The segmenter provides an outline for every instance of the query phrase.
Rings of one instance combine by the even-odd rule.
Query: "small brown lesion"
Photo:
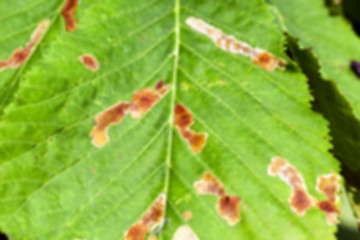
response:
[[[253,63],[257,64],[263,68],[267,70],[269,70],[274,69],[276,62],[274,56],[271,54],[266,52],[262,52],[262,53],[252,59]]]
[[[318,191],[326,196],[328,200],[335,202],[339,201],[338,200],[337,192],[339,191],[340,187],[340,177],[333,172],[329,173],[331,174],[326,175],[318,176],[317,181],[317,186],[316,188]]]
[[[120,123],[127,113],[129,109],[129,103],[125,102],[120,102],[115,105],[111,107],[107,110],[97,115],[95,119],[96,123],[89,135],[93,138],[92,142],[95,146],[100,147],[104,145],[109,141],[109,137],[107,133],[108,127],[111,125],[115,125]]]
[[[75,11],[79,3],[79,1],[77,0],[67,0],[61,12],[65,22],[67,32],[73,32],[76,28],[77,21],[74,17],[75,13]]]
[[[241,200],[238,196],[233,196],[225,195],[218,200],[217,205],[217,210],[220,216],[226,220],[231,227],[241,220],[240,211],[240,204]]]
[[[34,32],[33,32],[29,42],[28,42],[24,48],[19,48],[14,51],[7,60],[0,60],[0,72],[3,70],[10,68],[17,68],[23,64],[31,55],[33,50],[33,47],[39,43],[41,39],[44,35],[47,29],[50,24],[50,20],[46,19],[39,23],[37,27]]]
[[[109,137],[107,132],[110,125],[116,125],[120,123],[128,112],[133,119],[138,119],[151,109],[168,91],[170,85],[166,85],[157,90],[154,90],[149,88],[145,88],[138,91],[133,94],[132,102],[121,101],[116,104],[103,112],[99,114],[95,117],[95,125],[90,132],[89,136],[93,138],[92,143],[97,147],[102,147],[109,141]]]
[[[313,206],[313,199],[307,192],[304,188],[295,188],[292,193],[289,200],[290,205],[293,211],[297,213],[298,215],[303,216],[306,212],[307,210]]]
[[[258,51],[254,50],[255,54],[252,55],[252,62],[258,65],[264,69],[268,71],[272,71],[276,68],[278,68],[282,70],[284,70],[286,65],[286,61],[281,59],[278,59],[273,55],[265,51],[261,50],[262,51]]]
[[[190,145],[191,148],[194,153],[199,153],[205,145],[207,137],[207,134],[205,133],[196,133],[195,131],[184,129],[186,130],[180,130],[181,135],[187,140]]]
[[[211,173],[207,172],[201,177],[201,179],[200,180],[194,183],[194,188],[196,189],[197,193],[201,195],[206,194],[212,194],[217,196],[220,197],[225,195],[225,190],[223,186]]]
[[[274,157],[273,159],[272,157],[272,162],[268,168],[268,171],[269,175],[276,176],[277,176],[280,170],[281,169],[285,166],[287,165],[287,161],[284,159],[280,157]]]
[[[189,143],[190,147],[194,153],[199,153],[203,148],[206,144],[207,137],[207,133],[198,133],[194,131],[189,129],[194,122],[193,117],[190,111],[181,104],[177,104],[175,107],[174,112],[174,123],[176,127],[177,127],[179,131],[181,136]]]
[[[98,61],[93,55],[89,54],[86,54],[79,56],[79,58],[78,58],[81,63],[83,63],[84,66],[91,71],[97,71],[99,69],[99,65]]]
[[[337,195],[337,194],[340,189],[340,176],[336,175],[333,171],[329,174],[318,176],[316,189],[326,197],[326,200],[320,201],[317,203],[317,207],[322,211],[323,211],[327,218],[328,223],[330,224],[334,224],[338,223],[338,214],[340,214],[340,212],[339,208],[336,203],[337,203],[339,199]]]
[[[137,119],[141,117],[147,112],[168,92],[170,85],[166,85],[161,88],[157,90],[156,90],[149,88],[145,88],[138,91],[134,93],[131,104],[130,105],[130,112],[131,116],[133,119]]]
[[[145,239],[146,234],[150,231],[149,230],[148,226],[144,225],[140,222],[131,226],[129,230],[125,233],[125,240],[141,240]]]
[[[161,194],[151,207],[149,211],[147,213],[146,212],[142,218],[142,222],[144,225],[148,225],[151,229],[154,229],[156,225],[157,226],[161,224],[163,219],[164,214],[166,197],[165,194]]]
[[[214,195],[218,197],[216,208],[219,216],[226,220],[231,227],[241,220],[240,210],[240,206],[241,198],[227,194],[223,186],[212,174],[207,172],[202,176],[200,180],[194,183],[194,187],[199,195],[208,194]]]
[[[180,129],[186,129],[190,127],[193,123],[194,122],[193,117],[190,111],[187,110],[183,105],[179,104],[175,106],[175,116],[174,114],[175,122],[175,126],[176,126]]]
[[[155,201],[151,207],[149,209],[143,216],[140,221],[134,224],[125,232],[124,236],[125,240],[141,240],[145,239],[146,235],[153,230],[162,223],[164,216],[166,198],[166,194],[161,194]]]
[[[338,207],[335,202],[328,200],[323,200],[325,201],[321,201],[317,202],[316,206],[322,211],[323,211],[327,219],[327,221],[329,225],[336,224],[339,222],[338,218],[338,214],[340,214],[341,213]]]
[[[19,48],[15,50],[11,56],[7,61],[7,66],[11,68],[16,68],[20,66],[22,64],[28,59],[31,54],[31,49],[27,47],[25,48]]]

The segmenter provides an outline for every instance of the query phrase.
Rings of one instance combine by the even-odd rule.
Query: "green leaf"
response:
[[[337,161],[330,155],[326,121],[319,115],[310,110],[310,96],[305,78],[284,53],[284,38],[267,5],[262,0],[242,1],[229,0],[219,1],[177,0],[173,1],[141,0],[137,2],[106,0],[98,4],[90,0],[85,10],[78,14],[78,28],[72,33],[59,34],[40,59],[19,82],[16,99],[7,106],[0,125],[0,229],[14,239],[121,239],[130,226],[138,221],[161,193],[167,194],[165,224],[157,233],[161,239],[171,239],[178,227],[186,224],[202,239],[334,239],[333,234],[336,228],[327,224],[324,214],[318,209],[312,208],[302,217],[291,211],[288,201],[291,190],[284,182],[267,174],[270,158],[281,155],[301,172],[310,194],[319,199],[324,198],[315,188],[317,176],[334,171],[339,172]],[[136,120],[127,115],[119,125],[109,127],[110,141],[101,149],[91,144],[90,132],[95,123],[95,116],[120,101],[130,101],[133,93],[145,87],[154,87],[162,78],[172,89],[144,116]],[[252,63],[249,58],[223,51],[204,35],[200,34],[184,23],[189,16],[195,16],[222,30],[226,34],[268,51],[278,57],[287,59],[289,63],[285,71],[277,70],[269,72]],[[242,221],[231,227],[217,213],[215,196],[197,194],[193,185],[206,172],[211,172],[224,186],[228,194],[240,197]],[[174,125],[174,105],[181,103],[192,112],[195,122],[191,130],[208,133],[206,145],[200,153],[194,154]],[[92,73],[79,62],[78,56],[89,52],[99,60],[100,69]],[[183,219],[182,214],[190,210],[193,216],[188,222]],[[17,21],[23,21],[22,16],[17,16]]]
[[[0,114],[2,114],[3,110],[6,106],[11,101],[16,90],[21,77],[26,74],[27,70],[31,67],[31,63],[35,62],[39,59],[53,37],[53,35],[59,32],[61,22],[59,17],[60,13],[60,8],[63,4],[63,0],[49,1],[28,1],[14,0],[10,5],[8,1],[1,0],[0,3],[0,19],[1,23],[0,34],[0,60],[7,59],[15,49],[24,47],[29,40],[32,33],[41,20],[47,19],[51,20],[50,26],[40,44],[34,47],[33,53],[28,62],[27,62],[17,69],[11,69],[1,72],[0,77],[0,93],[1,97],[0,102]]]
[[[331,131],[334,138],[334,152],[344,163],[349,172],[358,177],[360,173],[360,163],[358,160],[360,145],[360,100],[359,96],[360,88],[360,81],[358,76],[351,70],[350,65],[351,60],[360,60],[360,41],[351,28],[350,24],[340,17],[330,17],[328,11],[321,1],[297,0],[289,2],[282,0],[272,0],[275,6],[275,10],[282,25],[284,30],[292,37],[297,39],[300,48],[310,50],[316,60],[305,59],[300,57],[299,62],[303,65],[312,66],[308,61],[318,61],[319,69],[315,66],[309,67],[314,69],[313,74],[307,74],[312,82],[317,102],[319,102],[320,110],[327,118],[331,124]],[[320,73],[320,77],[315,76],[318,70]],[[327,82],[320,82],[323,80]]]

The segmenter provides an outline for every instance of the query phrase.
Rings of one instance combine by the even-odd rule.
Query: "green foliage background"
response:
[[[290,190],[285,183],[268,175],[266,170],[272,156],[283,156],[302,173],[310,193],[317,198],[324,198],[315,189],[317,175],[340,171],[340,161],[348,171],[343,177],[354,183],[359,171],[359,150],[360,82],[348,66],[351,59],[359,57],[359,40],[342,16],[332,17],[322,1],[298,0],[291,1],[235,0],[140,0],[135,2],[124,0],[83,0],[77,10],[78,28],[72,33],[66,32],[60,12],[65,1],[0,0],[0,59],[6,59],[17,47],[24,46],[39,22],[46,18],[51,19],[51,26],[29,60],[19,68],[0,72],[0,230],[8,235],[10,239],[122,239],[125,231],[138,220],[160,193],[166,193],[168,197],[164,227],[157,234],[160,239],[171,239],[178,226],[188,224],[201,239],[335,239],[336,226],[328,226],[323,213],[316,209],[309,210],[303,218],[291,212],[288,202]],[[94,123],[95,115],[121,100],[130,100],[133,93],[144,87],[153,87],[161,79],[171,85],[171,91],[148,113],[140,119],[132,120],[128,115],[122,123],[109,129],[111,141],[101,149],[93,147],[88,135]],[[253,64],[248,58],[223,51],[208,38],[197,33],[185,24],[186,17],[198,17],[243,41],[266,50],[290,62],[285,71],[268,72]],[[220,180],[230,194],[240,196],[243,220],[231,228],[216,214],[216,197],[197,195],[192,185],[207,170]],[[173,125],[173,106],[181,102],[194,114],[194,130],[210,134],[206,146],[200,154],[194,154]],[[100,61],[100,71],[90,73],[78,60],[78,56],[90,52]],[[187,222],[182,219],[182,212],[192,210],[193,218]],[[343,202],[347,202],[347,196],[343,190]],[[351,184],[351,189],[356,192],[356,184]],[[348,204],[349,217],[353,213]],[[293,59],[286,54],[287,47]],[[355,207],[357,201],[349,201]]]

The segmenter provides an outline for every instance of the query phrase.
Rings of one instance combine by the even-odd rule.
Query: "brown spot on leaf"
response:
[[[189,226],[185,225],[186,226],[182,226],[177,229],[172,239],[173,240],[199,240],[199,239],[193,231]]]
[[[307,210],[312,207],[314,202],[314,198],[307,192],[305,183],[302,176],[296,169],[296,168],[289,164],[285,159],[278,157],[274,157],[268,169],[268,173],[273,176],[278,176],[290,186],[292,190],[292,193],[289,199],[289,203],[293,211],[300,215],[304,215]]]
[[[196,133],[196,132],[189,129],[189,128],[193,123],[193,117],[190,111],[186,109],[183,105],[179,104],[175,106],[174,113],[174,121],[175,125],[178,129],[182,137],[187,140],[191,148],[194,153],[198,153],[202,150],[206,143],[207,135],[208,137],[207,133]]]
[[[338,198],[337,194],[340,188],[340,177],[333,172],[330,173],[330,174],[318,176],[317,180],[317,184],[316,188],[318,191],[326,196],[327,200],[317,202],[317,207],[324,212],[327,218],[328,223],[330,224],[334,224],[338,223],[337,215],[341,212],[336,204],[337,200],[338,202]]]
[[[181,135],[188,141],[193,152],[196,153],[200,152],[205,145],[206,141],[207,135],[206,133],[197,133],[191,130],[190,130],[184,129],[186,130],[180,130]]]
[[[327,197],[327,200],[319,201],[315,198],[308,194],[302,175],[291,165],[284,159],[279,157],[274,157],[268,169],[268,173],[274,176],[278,176],[289,185],[292,189],[292,193],[289,200],[290,205],[293,211],[300,215],[304,215],[307,210],[312,207],[316,207],[325,213],[327,220],[329,224],[335,224],[338,222],[337,217],[340,212],[336,204],[337,198],[337,193],[340,187],[339,180],[340,182],[340,177],[333,172],[329,174],[320,176],[317,179],[317,185],[316,189]]]
[[[20,66],[22,63],[26,61],[31,54],[31,49],[27,48],[18,48],[20,49],[16,49],[12,55],[8,60],[9,67],[10,66],[16,68]]]
[[[295,212],[299,215],[304,215],[307,210],[313,206],[312,198],[310,196],[307,192],[307,191],[301,188],[295,188],[293,191],[289,201],[290,201],[290,205],[294,212]]]
[[[194,187],[196,190],[198,194],[211,194],[221,197],[225,195],[225,190],[223,186],[211,173],[207,172],[202,176],[200,180],[194,183]]]
[[[220,216],[226,220],[231,227],[241,220],[239,202],[240,204],[241,200],[239,197],[226,195],[222,197],[221,197],[217,203],[217,210]]]
[[[120,123],[126,114],[130,112],[131,116],[135,119],[139,118],[148,111],[168,92],[169,85],[164,85],[160,90],[154,90],[149,88],[145,88],[138,91],[134,93],[131,104],[127,102],[123,101],[118,103],[101,113],[97,115],[95,119],[96,125],[92,129],[89,136],[93,137],[92,143],[97,147],[101,147],[109,141],[109,137],[107,133],[107,130],[110,125],[115,125]]]
[[[141,117],[144,114],[151,109],[151,107],[157,103],[161,98],[163,96],[167,93],[169,89],[169,85],[165,85],[165,86],[158,90],[154,90],[149,88],[145,88],[138,91],[134,93],[130,107],[130,111],[132,119],[137,119]]]
[[[151,231],[155,229],[156,227],[162,223],[164,214],[166,197],[165,194],[161,194],[155,201],[153,204],[146,213],[145,213],[140,221],[132,225],[129,229],[124,235],[125,240],[141,240],[145,239],[146,234]]]
[[[333,172],[329,173],[331,174],[319,176],[317,179],[317,185],[316,189],[320,192],[324,194],[327,198],[329,200],[333,202],[337,202],[338,201],[338,197],[337,194],[340,188],[340,177]]]
[[[225,50],[237,54],[241,54],[247,56],[251,58],[253,63],[257,64],[264,69],[268,71],[272,71],[277,68],[283,70],[286,65],[286,61],[282,59],[278,59],[271,54],[264,50],[259,48],[253,48],[246,43],[238,40],[233,36],[225,35],[221,30],[214,27],[202,20],[194,17],[190,17],[186,19],[186,23],[195,30],[201,33],[206,35],[214,41],[216,45]]]
[[[34,46],[37,45],[45,33],[51,21],[47,19],[43,21],[39,23],[39,24],[33,33],[29,41],[24,48],[19,48],[15,50],[7,60],[0,60],[0,72],[8,68],[16,68],[20,66],[22,64],[31,56],[32,52]]]
[[[210,194],[218,196],[218,201],[216,207],[218,212],[220,216],[226,220],[231,227],[241,220],[239,203],[242,202],[240,198],[236,196],[231,196],[226,193],[224,188],[222,184],[210,173],[205,173],[200,180],[194,183],[194,187],[199,195],[205,194]]]
[[[179,104],[175,106],[175,126],[176,126],[180,129],[186,129],[190,127],[193,123],[193,119],[192,115],[183,105]]]
[[[266,70],[271,71],[271,70],[275,69],[277,62],[276,58],[271,54],[267,52],[262,52],[257,55],[253,55],[252,60],[252,62],[260,66]]]
[[[73,32],[76,28],[77,20],[76,21],[74,17],[75,13],[75,10],[78,5],[78,0],[67,0],[61,12],[65,22],[66,26],[66,30],[69,32]]]
[[[93,55],[89,54],[85,54],[80,56],[79,57],[80,62],[82,62],[86,68],[92,71],[97,71],[99,68],[99,64],[97,60]]]
[[[335,202],[329,200],[325,200],[323,201],[319,201],[316,206],[322,211],[325,213],[327,220],[328,224],[336,224],[339,222],[337,217],[340,212],[337,205],[336,206]]]
[[[93,128],[89,135],[93,138],[92,142],[95,146],[100,147],[101,147],[106,144],[109,140],[108,133],[107,135],[107,130],[110,125],[115,125],[121,122],[125,115],[128,111],[129,107],[129,103],[125,102],[120,102],[115,105],[111,107],[107,110],[97,115],[95,119],[96,120],[96,124]]]
[[[146,225],[152,226],[161,224],[163,218],[165,206],[165,202],[166,198],[164,194],[163,194],[159,196],[159,197],[151,207],[149,211],[142,217],[142,223]]]
[[[186,221],[190,220],[192,217],[192,212],[191,211],[187,211],[183,213],[183,219]]]
[[[144,225],[141,223],[137,223],[133,225],[132,225],[129,230],[125,233],[125,240],[141,240],[145,239],[146,234],[150,231],[149,230],[148,226]]]

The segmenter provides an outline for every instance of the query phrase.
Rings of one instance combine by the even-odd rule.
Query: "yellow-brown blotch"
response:
[[[282,59],[276,57],[272,54],[262,49],[258,48],[253,48],[248,44],[244,42],[238,40],[233,36],[224,34],[220,29],[218,29],[202,20],[194,17],[190,17],[186,19],[186,23],[195,30],[207,36],[213,40],[217,46],[221,48],[226,51],[236,54],[240,54],[251,58],[253,63],[257,64],[264,69],[268,71],[272,71],[278,68],[284,70],[286,65],[286,61]]]
[[[170,85],[166,85],[160,88],[161,89],[156,90],[149,88],[145,88],[138,91],[134,93],[130,107],[130,112],[131,116],[133,119],[137,119],[141,117],[144,114],[151,109],[151,107],[155,105],[168,91]]]
[[[120,123],[127,113],[130,113],[133,118],[136,119],[141,117],[155,105],[168,91],[170,85],[166,85],[157,90],[153,90],[149,88],[145,88],[138,91],[133,94],[132,102],[121,101],[103,112],[99,114],[95,117],[96,124],[92,129],[89,135],[93,138],[92,143],[97,147],[102,147],[109,141],[109,137],[107,132],[110,125],[115,125]]]
[[[29,41],[24,48],[19,48],[14,51],[7,60],[0,60],[0,72],[8,68],[17,68],[20,66],[31,56],[34,46],[38,44],[45,33],[50,23],[50,20],[46,19],[39,23],[37,27],[34,31]]]
[[[337,194],[340,189],[340,177],[333,172],[329,174],[318,176],[316,189],[321,193],[326,196],[326,200],[322,201],[319,201],[316,206],[322,211],[323,211],[327,218],[328,223],[331,224],[335,224],[339,222],[338,219],[338,214],[340,214],[340,212],[339,208],[336,204],[336,203],[339,199],[337,195]]]
[[[129,107],[129,103],[125,102],[121,102],[111,107],[107,110],[97,115],[95,119],[96,119],[96,124],[91,131],[89,135],[93,138],[92,142],[95,146],[100,147],[104,145],[109,141],[109,137],[107,132],[110,125],[115,125],[121,122],[125,115],[128,111]]]
[[[207,172],[201,177],[199,181],[197,181],[194,183],[194,187],[196,190],[198,194],[211,194],[221,197],[225,195],[225,190],[223,186],[211,173]]]
[[[181,136],[189,143],[190,147],[194,153],[199,153],[204,147],[206,145],[207,133],[198,133],[194,131],[189,129],[190,127],[193,123],[194,122],[193,117],[191,113],[186,107],[181,104],[177,104],[174,109],[174,123],[176,127],[177,127],[179,131]]]
[[[329,173],[331,174],[319,176],[317,179],[317,185],[316,189],[320,192],[324,194],[327,198],[327,199],[331,201],[336,202],[338,201],[338,197],[337,194],[340,188],[340,177],[333,172]]]
[[[236,196],[231,196],[227,194],[222,184],[210,173],[205,173],[200,180],[195,182],[193,187],[196,189],[197,193],[201,195],[206,194],[211,194],[217,196],[218,200],[216,206],[217,211],[220,217],[226,220],[229,225],[232,226],[239,222],[241,219],[240,210],[240,206],[241,198]]]
[[[161,194],[155,201],[151,207],[149,209],[143,216],[140,221],[134,224],[125,232],[124,236],[125,240],[144,240],[146,235],[147,234],[153,230],[162,223],[164,217],[165,205],[166,198],[165,194]]]

